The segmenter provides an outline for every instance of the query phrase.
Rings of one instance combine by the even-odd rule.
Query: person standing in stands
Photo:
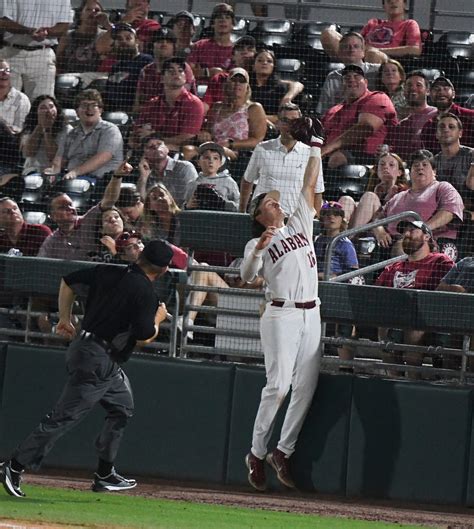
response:
[[[137,262],[124,269],[103,265],[70,273],[62,278],[58,299],[60,320],[57,326],[57,334],[71,341],[66,354],[68,378],[62,393],[52,411],[46,415],[28,437],[17,446],[9,460],[3,463],[0,478],[7,493],[15,497],[25,497],[21,487],[22,474],[26,468],[38,469],[56,441],[76,425],[99,403],[106,409],[106,419],[95,443],[99,463],[92,484],[93,492],[120,491],[135,488],[136,480],[122,477],[115,469],[114,464],[126,425],[134,410],[134,404],[130,383],[121,365],[129,359],[135,347],[152,342],[158,334],[161,322],[166,318],[166,307],[158,299],[152,288],[152,282],[166,272],[173,255],[170,245],[163,240],[154,240],[147,244],[140,255]],[[78,291],[88,287],[86,308],[81,331],[77,336],[72,320],[72,307]]]
[[[112,31],[112,36],[114,43],[113,49],[118,61],[113,66],[110,74],[107,80],[106,95],[106,110],[111,111],[118,110],[127,112],[131,112],[134,102],[140,73],[145,66],[153,62],[153,56],[139,52],[138,39],[135,30],[128,24],[117,24]]]
[[[66,33],[72,20],[72,12],[70,0],[17,0],[13,2],[8,0],[1,0],[0,5],[0,31],[4,32],[4,45],[0,50],[0,58],[7,60],[10,65],[12,72],[11,78],[12,84],[16,89],[24,91],[31,101],[42,94],[54,95],[56,68],[56,59],[54,48],[58,43],[57,39]]]
[[[233,27],[235,23],[235,15],[231,5],[224,3],[215,4],[212,14],[210,24],[213,31],[213,37],[201,39],[194,44],[187,60],[193,69],[196,78],[207,81],[220,69],[228,70],[231,64],[233,45],[231,38]]]

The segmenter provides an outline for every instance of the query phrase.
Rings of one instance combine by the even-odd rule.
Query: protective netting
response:
[[[474,67],[474,35],[468,28],[474,14],[471,2],[449,7],[423,2],[406,6],[402,0],[370,2],[354,7],[342,1],[335,5],[318,2],[273,3],[159,2],[129,0],[126,5],[88,0],[81,3],[56,0],[17,0],[16,5],[0,5],[3,46],[0,50],[0,196],[0,252],[10,255],[124,264],[135,261],[146,241],[161,236],[176,246],[173,268],[187,270],[190,250],[195,250],[195,263],[228,268],[194,271],[190,283],[209,289],[189,296],[183,324],[193,326],[202,303],[211,304],[205,323],[239,333],[229,348],[258,354],[258,310],[263,284],[244,285],[238,276],[239,259],[253,231],[248,212],[253,196],[278,188],[283,209],[291,215],[297,204],[310,148],[291,137],[292,121],[302,114],[321,119],[326,132],[321,174],[314,190],[316,254],[320,278],[349,282],[398,288],[473,292],[474,278]],[[52,284],[47,296],[54,296],[57,268],[30,264],[35,283]],[[160,294],[173,305],[176,279],[160,286]],[[54,302],[39,299],[33,307],[41,314],[55,312]],[[204,343],[226,349],[229,339],[219,333]],[[398,255],[403,257],[382,274],[375,264]],[[252,290],[249,296],[221,294],[228,287]],[[23,275],[31,272],[18,268],[18,290],[28,291]],[[48,332],[55,321],[38,318],[39,330]],[[355,337],[358,330],[349,328],[345,337]],[[18,306],[7,298],[6,309]],[[405,338],[409,342],[422,339],[416,335]],[[8,286],[14,291],[15,274]]]

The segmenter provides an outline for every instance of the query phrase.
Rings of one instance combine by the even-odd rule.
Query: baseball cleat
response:
[[[12,469],[10,461],[3,463],[0,474],[0,479],[7,493],[12,496],[19,497],[26,497],[25,493],[22,491],[20,486],[21,482],[21,476],[24,471],[18,472]]]
[[[283,452],[276,448],[273,452],[267,455],[266,460],[272,467],[275,471],[277,475],[278,480],[284,485],[289,488],[295,489],[296,487],[291,475],[289,462],[289,458]]]
[[[255,456],[250,452],[245,458],[245,463],[247,467],[248,471],[248,481],[256,490],[261,491],[266,491],[265,460],[260,459]]]
[[[108,475],[103,477],[98,475],[96,472],[94,475],[94,480],[92,485],[92,489],[94,492],[121,491],[130,489],[135,488],[137,484],[136,480],[132,479],[127,479],[117,473],[113,467],[112,472]]]

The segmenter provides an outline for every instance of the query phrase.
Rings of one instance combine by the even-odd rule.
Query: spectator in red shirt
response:
[[[140,51],[144,53],[150,53],[152,34],[161,27],[159,22],[148,18],[150,6],[150,0],[127,0],[126,5],[126,13],[120,18],[120,23],[126,23],[131,25],[136,31],[140,46]],[[112,37],[112,32],[113,26],[108,19],[107,15],[103,13],[99,23],[108,31],[97,39],[96,49],[100,55],[107,56],[111,54],[113,42]]]
[[[368,91],[367,82],[363,69],[356,65],[348,65],[341,72],[343,79],[344,102],[329,109],[323,117],[323,123],[327,136],[326,142],[321,151],[323,158],[327,159],[328,168],[335,168],[348,163],[374,163],[377,150],[380,144],[384,143],[388,126],[393,126],[397,121],[395,109],[390,99],[385,93]]]
[[[242,68],[250,73],[252,68],[256,52],[256,43],[255,38],[249,35],[245,35],[237,40],[234,45],[232,52],[232,66]],[[224,100],[224,86],[226,81],[229,76],[229,71],[218,71],[209,81],[207,89],[203,99],[204,106],[207,113],[211,106],[216,103]]]
[[[386,143],[390,145],[392,151],[396,152],[404,159],[408,159],[414,151],[421,150],[423,146],[421,136],[422,130],[424,126],[437,112],[436,108],[427,104],[427,99],[429,91],[429,86],[428,81],[424,73],[418,70],[414,70],[408,74],[404,87],[404,93],[407,105],[406,111],[409,115],[396,125],[390,128],[387,137]]]
[[[463,127],[463,137],[462,142],[464,146],[474,148],[474,110],[470,109],[464,108],[454,103],[455,95],[456,95],[454,86],[450,79],[440,76],[431,83],[430,95],[431,101],[438,111],[423,127],[421,134],[421,140],[424,147],[435,154],[441,150],[436,135],[438,117],[442,113],[450,113],[455,115],[461,120]]]
[[[433,253],[434,246],[433,235],[430,227],[423,221],[414,221],[403,221],[399,223],[398,230],[403,235],[402,244],[404,253],[408,256],[407,260],[397,262],[386,267],[376,281],[376,285],[394,288],[436,290],[443,277],[450,271],[455,262],[443,253]],[[395,362],[415,366],[421,366],[423,358],[422,353],[408,352],[403,355],[399,353],[397,358],[395,354],[390,352],[383,352],[383,362]],[[424,344],[425,331],[417,330],[404,330],[404,343],[416,345]],[[379,339],[384,340],[387,336],[387,329],[381,328],[379,332]],[[421,378],[415,373],[407,372],[407,376],[411,378]]]
[[[191,65],[197,79],[207,80],[221,69],[227,70],[231,65],[233,45],[231,38],[231,34],[235,23],[235,16],[232,6],[225,3],[219,3],[214,8],[211,17],[210,23],[214,33],[212,38],[206,38],[198,40],[194,45],[190,54],[188,57],[188,61]]]
[[[49,227],[39,224],[30,224],[25,222],[21,211],[16,202],[8,197],[2,197],[0,201],[0,253],[5,253],[14,248],[20,251],[23,256],[36,256],[41,245],[46,238],[52,233]]]
[[[147,65],[141,70],[136,91],[134,109],[134,114],[139,114],[143,104],[147,102],[154,97],[163,95],[163,87],[161,73],[161,69],[164,61],[169,58],[176,56],[176,50],[177,36],[168,28],[162,28],[154,33],[153,40],[153,48],[154,62]],[[196,85],[194,75],[189,64],[185,63],[185,71],[186,81],[185,88],[195,95],[196,92]]]
[[[366,25],[362,28],[361,33],[365,39],[367,47],[366,52],[366,61],[373,63],[385,63],[388,57],[396,58],[421,55],[422,50],[421,33],[418,23],[414,20],[406,18],[407,0],[382,0],[383,7],[388,19],[370,19]],[[341,35],[335,29],[326,29],[321,36],[324,50],[332,57],[337,57]]]
[[[192,40],[196,30],[195,25],[195,19],[193,14],[188,11],[181,11],[175,15],[171,21],[168,24],[177,38],[176,49],[176,55],[185,58],[189,55],[193,46]]]
[[[167,145],[170,151],[178,151],[182,145],[190,142],[201,129],[204,116],[204,108],[200,99],[186,90],[185,59],[174,57],[164,61],[162,66],[161,73],[163,81],[163,95],[154,98],[144,105],[136,123],[135,129],[130,140],[130,145],[134,148],[139,148],[142,139],[153,134],[159,134],[161,138]]]

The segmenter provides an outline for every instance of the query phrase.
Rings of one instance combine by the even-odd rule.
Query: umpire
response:
[[[119,365],[128,360],[135,346],[151,342],[158,335],[160,323],[166,318],[166,307],[158,300],[150,283],[166,272],[173,255],[172,247],[164,240],[154,240],[147,244],[136,263],[126,268],[103,265],[70,273],[62,279],[59,292],[59,321],[56,332],[66,338],[73,339],[66,353],[68,380],[58,401],[53,409],[15,450],[11,459],[2,465],[1,480],[6,491],[12,496],[21,497],[26,496],[21,489],[21,476],[25,468],[38,469],[55,442],[89,413],[96,404],[100,403],[106,412],[105,423],[95,442],[99,460],[92,487],[95,492],[127,490],[136,486],[136,480],[120,477],[113,466],[127,421],[133,414],[134,403],[129,380]],[[71,320],[72,308],[76,295],[84,292],[88,289],[85,313],[81,333],[77,336]]]

